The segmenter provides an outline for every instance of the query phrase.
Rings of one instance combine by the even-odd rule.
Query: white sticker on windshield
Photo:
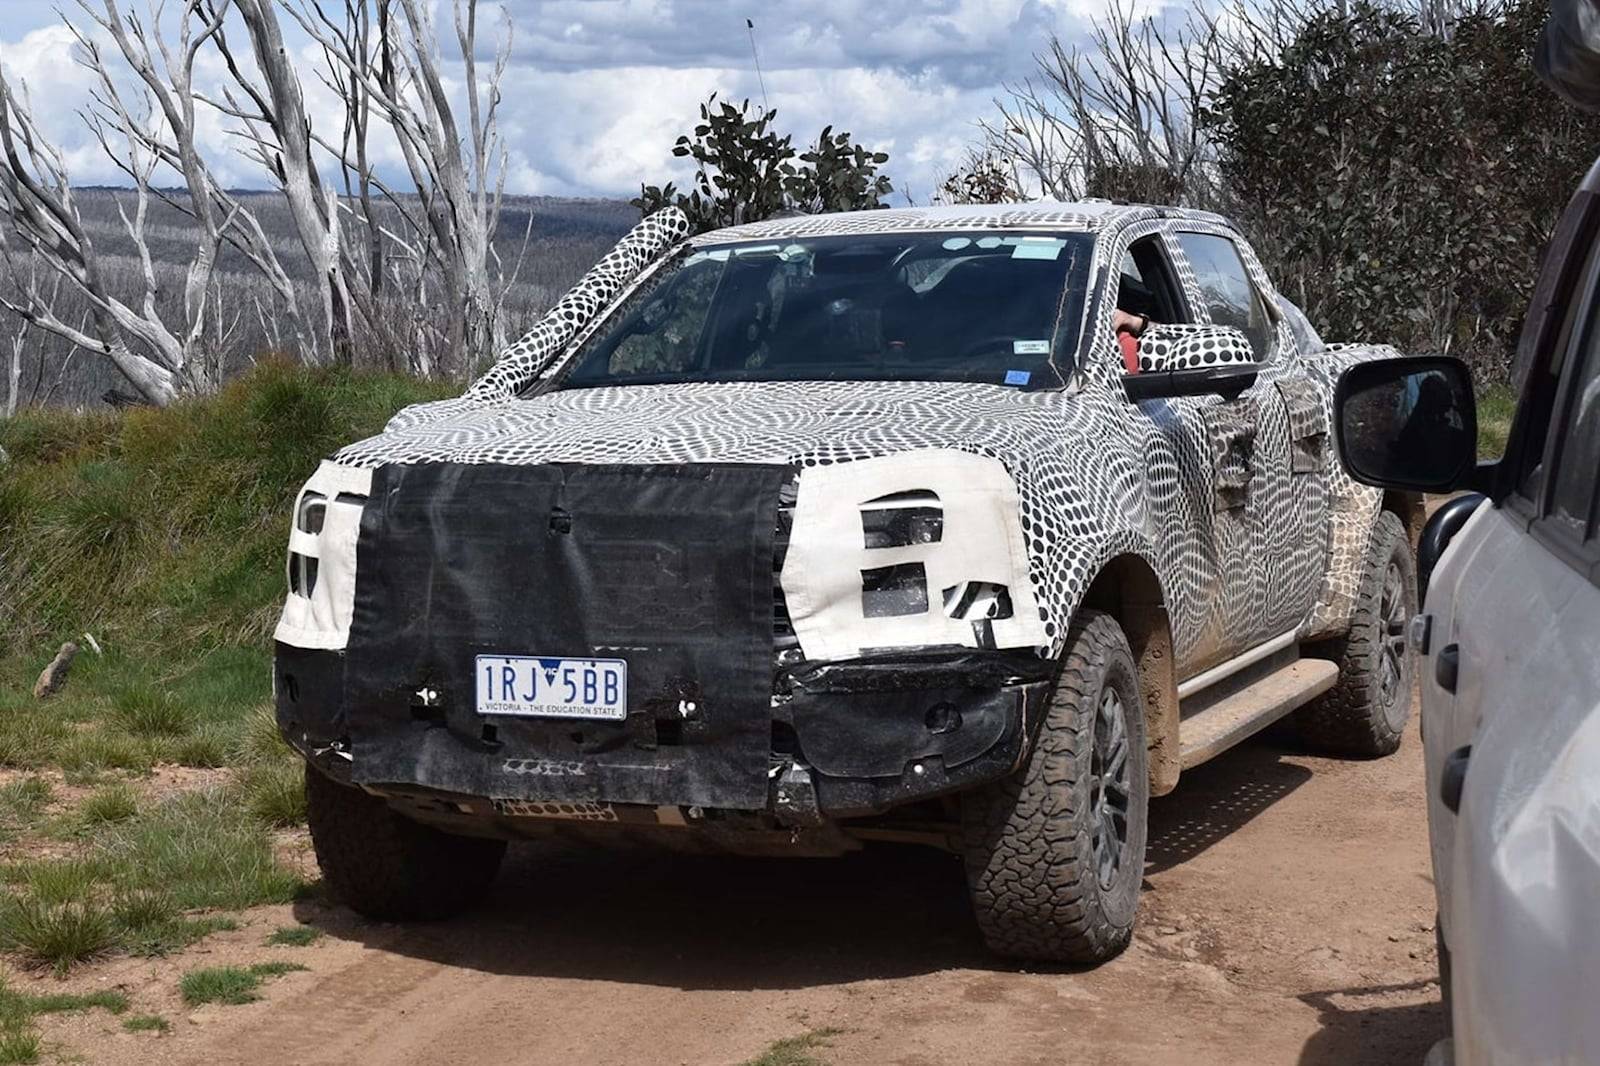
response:
[[[1017,355],[1047,355],[1050,350],[1050,342],[1046,340],[1013,340],[1013,353]]]
[[[1017,259],[1056,260],[1065,244],[1062,240],[1046,238],[1024,238],[1013,245],[1011,258]]]

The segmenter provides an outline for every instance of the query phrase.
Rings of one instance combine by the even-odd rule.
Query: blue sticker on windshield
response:
[[[1027,385],[1031,377],[1031,372],[1024,370],[1008,370],[1005,375],[1004,379],[1004,383],[1008,385]]]

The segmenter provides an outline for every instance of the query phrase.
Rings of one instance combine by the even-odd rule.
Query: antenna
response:
[[[759,54],[756,43],[753,20],[747,17],[745,21],[749,35],[759,84],[761,89],[764,110],[770,110],[759,58]]]

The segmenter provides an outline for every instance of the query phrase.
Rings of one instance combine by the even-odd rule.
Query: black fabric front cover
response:
[[[480,796],[758,809],[766,806],[773,651],[773,536],[779,486],[793,473],[786,467],[749,465],[620,466],[423,464],[379,467],[361,525],[345,692],[356,782],[409,783]],[[628,719],[624,723],[477,715],[474,664],[478,654],[618,658],[628,662]]]

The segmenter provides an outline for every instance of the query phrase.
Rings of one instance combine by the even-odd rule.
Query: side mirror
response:
[[[1338,381],[1334,396],[1335,434],[1341,460],[1353,479],[1376,487],[1418,492],[1445,492],[1470,484],[1477,460],[1477,427],[1475,403],[1470,373],[1460,360],[1443,356],[1423,356],[1360,363],[1346,369]]]
[[[1260,368],[1248,337],[1241,330],[1231,327],[1195,324],[1160,324],[1150,326],[1139,339],[1138,354],[1140,370],[1123,376],[1124,387],[1130,401],[1185,396],[1219,395],[1232,400],[1254,384]]]

